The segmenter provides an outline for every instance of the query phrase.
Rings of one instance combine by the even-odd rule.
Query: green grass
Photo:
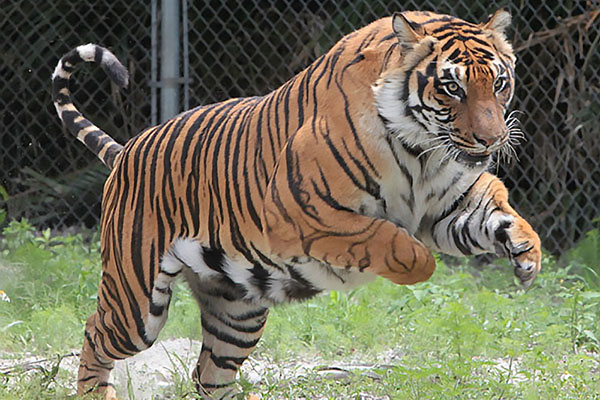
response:
[[[254,354],[257,359],[269,361],[259,384],[251,385],[243,374],[239,383],[246,392],[260,393],[264,399],[358,399],[368,394],[377,398],[404,399],[600,399],[600,289],[582,266],[562,267],[549,257],[545,257],[543,270],[530,289],[525,291],[517,285],[507,262],[502,261],[480,268],[471,267],[465,259],[451,267],[438,259],[438,267],[431,281],[412,286],[398,286],[381,279],[346,293],[334,292],[319,296],[308,302],[284,305],[272,309],[263,338]],[[48,232],[36,236],[26,223],[12,223],[1,238],[0,287],[12,301],[0,301],[0,351],[19,357],[27,352],[43,357],[52,357],[80,348],[85,320],[93,310],[100,270],[97,234],[53,236]],[[56,368],[29,371],[19,370],[0,375],[0,399],[64,398],[68,396],[75,378]],[[184,284],[178,284],[173,297],[169,320],[159,338],[178,337],[200,338],[199,310]],[[319,372],[318,366],[359,363],[381,365],[367,371],[355,371],[340,379],[325,378]],[[189,374],[173,373],[173,386],[162,395],[166,398],[192,398]],[[280,377],[280,365],[312,365],[306,374],[289,378]],[[179,359],[171,359],[175,367]]]

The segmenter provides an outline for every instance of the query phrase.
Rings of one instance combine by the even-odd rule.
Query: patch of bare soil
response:
[[[155,394],[169,392],[175,382],[190,376],[200,352],[201,342],[182,338],[159,341],[150,348],[128,359],[116,362],[111,378],[120,398],[128,399],[132,393],[136,400],[153,399],[161,399]],[[242,367],[242,372],[247,380],[256,385],[267,375],[271,381],[280,381],[294,380],[309,375],[316,375],[325,379],[346,380],[352,372],[358,371],[377,381],[381,378],[372,370],[390,367],[384,363],[372,364],[362,363],[358,360],[351,360],[346,363],[327,363],[316,358],[309,360],[297,360],[275,364],[270,360],[252,356]],[[0,373],[21,370],[29,371],[52,368],[57,362],[57,358],[41,359],[31,354],[25,354],[16,359],[13,355],[0,353]],[[75,352],[64,356],[60,362],[60,368],[65,370],[73,379],[70,385],[74,394],[78,363],[78,357]],[[360,395],[360,400],[388,400],[388,397],[374,397],[368,394]],[[399,356],[391,351],[382,355],[382,360],[392,361]]]

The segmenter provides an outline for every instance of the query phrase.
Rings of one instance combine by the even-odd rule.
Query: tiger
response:
[[[540,237],[509,203],[507,187],[491,171],[495,156],[511,153],[520,133],[515,116],[507,111],[515,89],[515,54],[506,36],[512,15],[502,8],[481,23],[470,23],[453,16],[421,11],[396,12],[342,37],[332,48],[276,90],[262,96],[235,98],[185,111],[163,123],[147,129],[121,145],[82,115],[74,105],[68,85],[76,66],[84,62],[99,63],[112,81],[126,88],[128,72],[110,51],[93,43],[76,47],[61,58],[52,76],[54,105],[63,124],[111,170],[104,186],[100,226],[102,272],[97,299],[97,310],[87,319],[78,375],[78,394],[98,393],[108,399],[116,398],[116,389],[108,380],[113,364],[152,346],[166,321],[175,279],[183,275],[201,310],[202,348],[191,378],[202,398],[226,399],[238,396],[237,372],[262,337],[269,309],[283,302],[306,300],[324,291],[350,289],[380,276],[402,286],[429,280],[435,269],[434,252],[455,255],[490,253],[509,258],[519,282],[528,287],[541,269]]]

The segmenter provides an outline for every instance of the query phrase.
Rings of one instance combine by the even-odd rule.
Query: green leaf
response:
[[[0,185],[0,198],[2,198],[2,200],[6,201],[9,197],[8,193],[4,186]]]

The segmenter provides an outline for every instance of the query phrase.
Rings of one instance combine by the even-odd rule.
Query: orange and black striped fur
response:
[[[233,397],[235,374],[261,337],[269,307],[279,302],[308,298],[324,290],[347,288],[380,276],[402,285],[427,280],[436,268],[431,250],[453,254],[493,252],[509,257],[521,282],[529,284],[540,269],[540,240],[529,224],[510,207],[506,187],[487,170],[493,153],[512,151],[510,144],[520,133],[512,117],[504,118],[514,89],[514,54],[504,35],[511,16],[501,9],[483,24],[474,24],[449,16],[425,12],[407,12],[379,20],[341,39],[332,49],[278,89],[264,96],[234,99],[192,109],[138,135],[122,147],[79,113],[72,103],[67,83],[75,65],[83,61],[100,63],[114,81],[124,86],[127,72],[109,51],[94,45],[79,46],[63,57],[53,74],[54,100],[60,118],[112,171],[105,185],[101,226],[103,272],[98,295],[98,310],[87,320],[79,374],[79,394],[95,388],[110,398],[114,392],[107,381],[114,362],[151,347],[166,319],[174,278],[185,276],[201,308],[203,347],[193,375],[200,393],[207,398]]]

